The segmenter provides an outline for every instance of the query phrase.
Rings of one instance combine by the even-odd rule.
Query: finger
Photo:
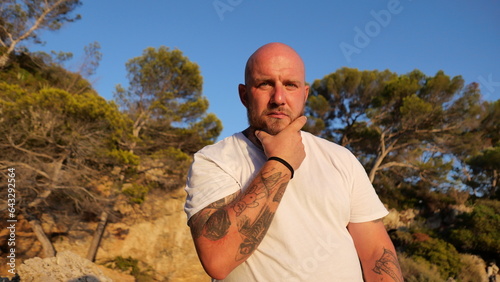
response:
[[[288,126],[284,129],[284,131],[287,130],[295,132],[300,131],[307,121],[307,117],[303,116],[301,116],[296,119]]]
[[[255,133],[255,135],[262,144],[262,140],[271,135],[267,133],[267,132],[259,130],[256,130]]]

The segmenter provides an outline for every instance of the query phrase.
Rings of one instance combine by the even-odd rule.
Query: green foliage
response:
[[[419,233],[413,233],[413,241],[406,247],[406,253],[411,257],[415,259],[421,258],[438,267],[442,277],[446,279],[449,275],[456,276],[460,271],[460,257],[458,252],[453,245],[437,238],[432,238],[427,235]]]
[[[125,185],[121,192],[128,197],[129,197],[129,201],[132,203],[141,204],[144,202],[145,198],[148,193],[150,189],[146,186],[141,185],[134,183],[133,184],[129,184]]]
[[[487,106],[482,103],[478,85],[474,83],[464,86],[464,78],[457,76],[452,78],[440,71],[433,76],[428,76],[417,70],[400,75],[387,71],[360,71],[356,69],[342,68],[313,83],[306,110],[306,114],[310,117],[306,129],[312,132],[349,148],[360,160],[368,172],[369,177],[377,190],[387,200],[411,205],[404,196],[408,191],[397,191],[398,189],[417,188],[427,191],[432,189],[444,192],[455,187],[461,188],[473,182],[463,176],[471,174],[465,162],[468,154],[480,151],[483,143],[478,127],[485,116],[483,109]],[[483,123],[490,125],[496,123],[489,121]],[[494,171],[487,175],[491,180]],[[491,119],[495,120],[492,112]]]
[[[108,102],[92,91],[76,94],[55,88],[45,88],[35,91],[6,83],[0,82],[0,146],[3,152],[0,162],[0,167],[16,167],[20,182],[29,184],[20,186],[19,190],[25,200],[19,204],[20,210],[26,210],[44,212],[49,210],[53,212],[72,203],[73,207],[72,212],[98,212],[106,206],[95,183],[105,174],[109,174],[114,165],[123,165],[123,159],[110,161],[109,155],[119,150],[119,142],[129,123],[126,118],[113,103]]]
[[[432,104],[420,98],[415,94],[403,98],[403,102],[400,108],[402,127],[405,129],[413,128],[412,129],[424,128],[428,127],[429,124],[434,122],[434,120],[440,113],[439,108],[437,111],[432,108],[434,108]]]
[[[61,64],[64,59],[70,56],[67,52],[63,55],[55,53],[51,55],[43,52],[30,53],[26,52],[13,57],[8,67],[3,68],[0,72],[0,80],[10,84],[15,84],[26,90],[33,91],[38,91],[44,88],[57,88],[72,93],[79,94],[85,92],[93,91],[91,84],[82,76],[83,72],[87,75],[94,71],[99,59],[98,51],[94,49],[96,57],[88,53],[83,60],[82,64],[79,68],[78,72],[72,72],[65,69]]]
[[[450,238],[454,245],[462,251],[467,252],[479,252],[487,254],[496,254],[500,253],[500,202],[491,200],[481,200],[476,203],[472,212],[470,213],[466,213],[460,216],[461,221],[457,222],[455,229],[450,231]]]
[[[120,270],[123,271],[129,271],[135,273],[139,272],[138,261],[137,259],[134,259],[130,257],[126,258],[121,257],[123,256],[119,256],[114,259],[115,268]]]
[[[468,160],[468,164],[475,170],[500,170],[500,144],[499,146],[487,148],[478,155],[472,157]]]
[[[185,183],[185,178],[191,159],[190,155],[207,145],[214,143],[222,130],[222,125],[220,121],[214,114],[206,113],[208,106],[208,101],[202,94],[202,78],[198,65],[192,62],[179,50],[162,46],[158,48],[146,48],[141,56],[129,60],[126,65],[128,73],[129,84],[127,89],[118,84],[115,94],[115,99],[120,105],[122,110],[131,120],[126,142],[123,143],[128,152],[141,158],[135,176],[131,175],[126,181],[140,183],[149,187],[153,186],[168,190],[180,187]],[[136,202],[142,202],[145,190],[136,188],[124,191]],[[132,161],[129,157],[122,152],[113,152],[114,157]]]
[[[486,105],[486,111],[487,115],[485,117],[481,122],[481,127],[485,133],[483,137],[490,139],[492,145],[497,145],[500,141],[500,100],[496,101]]]
[[[439,271],[437,266],[432,264],[424,259],[420,258],[410,258],[403,254],[398,254],[398,256],[403,276],[406,282],[432,282],[445,281],[441,275]]]
[[[361,135],[358,131],[363,129],[359,124],[363,124],[366,128],[366,113],[368,108],[373,102],[382,90],[386,81],[396,76],[387,70],[382,72],[376,71],[360,71],[356,69],[346,68],[342,68],[320,80],[315,80],[311,87],[311,94],[309,95],[306,112],[309,117],[308,128],[314,128],[313,133],[317,134],[346,146],[356,142]],[[311,124],[317,120],[320,124]]]
[[[200,117],[208,107],[208,101],[201,96],[202,80],[198,65],[190,61],[177,49],[171,51],[168,47],[163,46],[157,49],[149,48],[144,50],[143,55],[129,60],[126,65],[130,85],[127,90],[118,86],[116,94],[117,99],[132,116],[134,120],[146,115],[148,119],[162,120],[169,125],[173,122],[187,122],[195,120]]]
[[[456,278],[459,281],[487,281],[485,269],[485,262],[479,257],[474,255],[466,254],[460,254],[461,264],[461,268],[459,273]]]
[[[403,276],[407,282],[420,282],[429,281],[427,282],[447,281],[447,277],[451,277],[458,281],[487,281],[486,275],[484,261],[475,256],[464,254],[460,254],[460,268],[457,274],[450,273],[444,276],[440,273],[438,266],[420,257],[408,257],[402,253],[398,255]]]
[[[152,275],[153,270],[149,267],[147,265],[143,271],[140,265],[140,261],[131,257],[125,258],[121,256],[117,256],[110,264],[109,262],[106,266],[109,268],[116,269],[129,274],[135,277],[137,281],[145,282],[154,281]]]
[[[467,159],[466,162],[470,167],[475,177],[466,182],[468,185],[492,198],[500,199],[500,143],[497,143],[497,145],[493,147],[489,147],[476,154]]]
[[[153,154],[150,156],[154,159],[170,159],[174,161],[175,162],[182,162],[191,161],[191,159],[189,155],[183,152],[183,151],[173,147],[168,147],[168,148],[157,151]]]
[[[79,129],[78,124],[86,123],[87,130],[95,130],[99,132],[106,130],[112,131],[115,138],[119,138],[125,129],[127,121],[114,104],[106,101],[101,97],[91,92],[86,92],[78,95],[74,95],[60,89],[52,88],[43,89],[37,92],[33,92],[25,91],[14,85],[8,85],[4,83],[0,83],[0,89],[3,93],[1,102],[5,106],[2,111],[8,116],[10,123],[15,121],[29,124],[34,127],[38,121],[42,125],[48,121],[43,119],[53,119],[57,126],[58,130],[67,133]]]
[[[140,157],[129,151],[127,151],[120,149],[114,149],[106,151],[107,155],[114,160],[111,162],[118,164],[122,164],[135,166],[139,165]]]
[[[202,147],[215,141],[222,129],[221,121],[213,114],[205,114],[208,107],[208,100],[202,96],[202,78],[198,65],[192,62],[177,49],[171,50],[167,47],[162,46],[158,48],[146,48],[141,56],[129,60],[126,65],[128,73],[129,85],[127,89],[118,84],[115,94],[115,98],[123,109],[130,117],[133,122],[132,134],[136,140],[129,143],[130,150],[140,150],[142,154],[148,154],[160,148],[176,145],[181,146],[182,150],[190,152],[194,149],[198,150]]]
[[[79,15],[72,16],[72,11],[82,4],[79,0],[67,0],[63,1],[51,0],[31,0],[27,1],[9,0],[4,0],[0,8],[0,24],[3,28],[0,32],[0,39],[1,45],[5,47],[0,54],[0,68],[2,68],[8,63],[9,57],[16,49],[21,42],[27,40],[31,40],[37,43],[42,43],[37,35],[43,30],[58,30],[67,22],[71,22],[80,19]]]

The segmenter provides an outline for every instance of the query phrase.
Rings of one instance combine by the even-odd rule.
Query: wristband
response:
[[[270,160],[274,160],[279,162],[286,166],[290,171],[291,173],[291,178],[289,179],[292,179],[294,175],[294,170],[292,166],[287,162],[281,158],[277,157],[272,157],[268,158],[268,162]]]

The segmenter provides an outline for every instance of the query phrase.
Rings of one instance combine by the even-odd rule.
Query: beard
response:
[[[250,104],[247,109],[247,116],[249,125],[255,130],[261,130],[267,132],[268,134],[275,135],[280,132],[296,119],[304,114],[304,108],[299,115],[295,115],[289,110],[279,107],[271,109],[267,109],[260,113],[256,112]],[[286,114],[290,118],[286,119],[269,117],[268,114],[274,111],[278,111]]]

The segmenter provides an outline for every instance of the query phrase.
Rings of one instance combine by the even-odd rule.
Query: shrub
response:
[[[124,185],[124,187],[121,192],[125,195],[129,197],[130,202],[133,203],[141,204],[144,202],[145,198],[149,191],[149,188],[145,186],[137,184],[133,183],[135,184],[128,185]]]
[[[420,258],[411,258],[401,254],[398,255],[403,276],[406,282],[431,282],[444,281],[437,267],[438,266],[433,265],[424,259]]]
[[[450,239],[453,244],[462,251],[476,253],[483,252],[495,254],[500,253],[500,202],[491,200],[480,200],[476,205],[471,213],[467,213],[460,216],[460,220],[457,224],[455,229],[450,231]]]
[[[413,259],[421,258],[438,267],[442,277],[447,278],[450,276],[456,276],[460,271],[460,257],[458,252],[453,245],[440,239],[434,238],[419,233],[414,235],[415,240],[408,246],[407,251]]]
[[[457,281],[470,282],[488,281],[488,279],[485,270],[486,266],[483,260],[477,256],[472,255],[468,254],[461,254],[460,257],[461,264],[461,268],[460,272],[457,277]]]
[[[118,255],[112,262],[106,264],[106,267],[119,270],[123,272],[131,275],[135,277],[137,281],[145,282],[154,281],[151,274],[152,270],[150,267],[145,266],[143,271],[139,265],[142,263],[138,260],[130,257],[125,258]]]

